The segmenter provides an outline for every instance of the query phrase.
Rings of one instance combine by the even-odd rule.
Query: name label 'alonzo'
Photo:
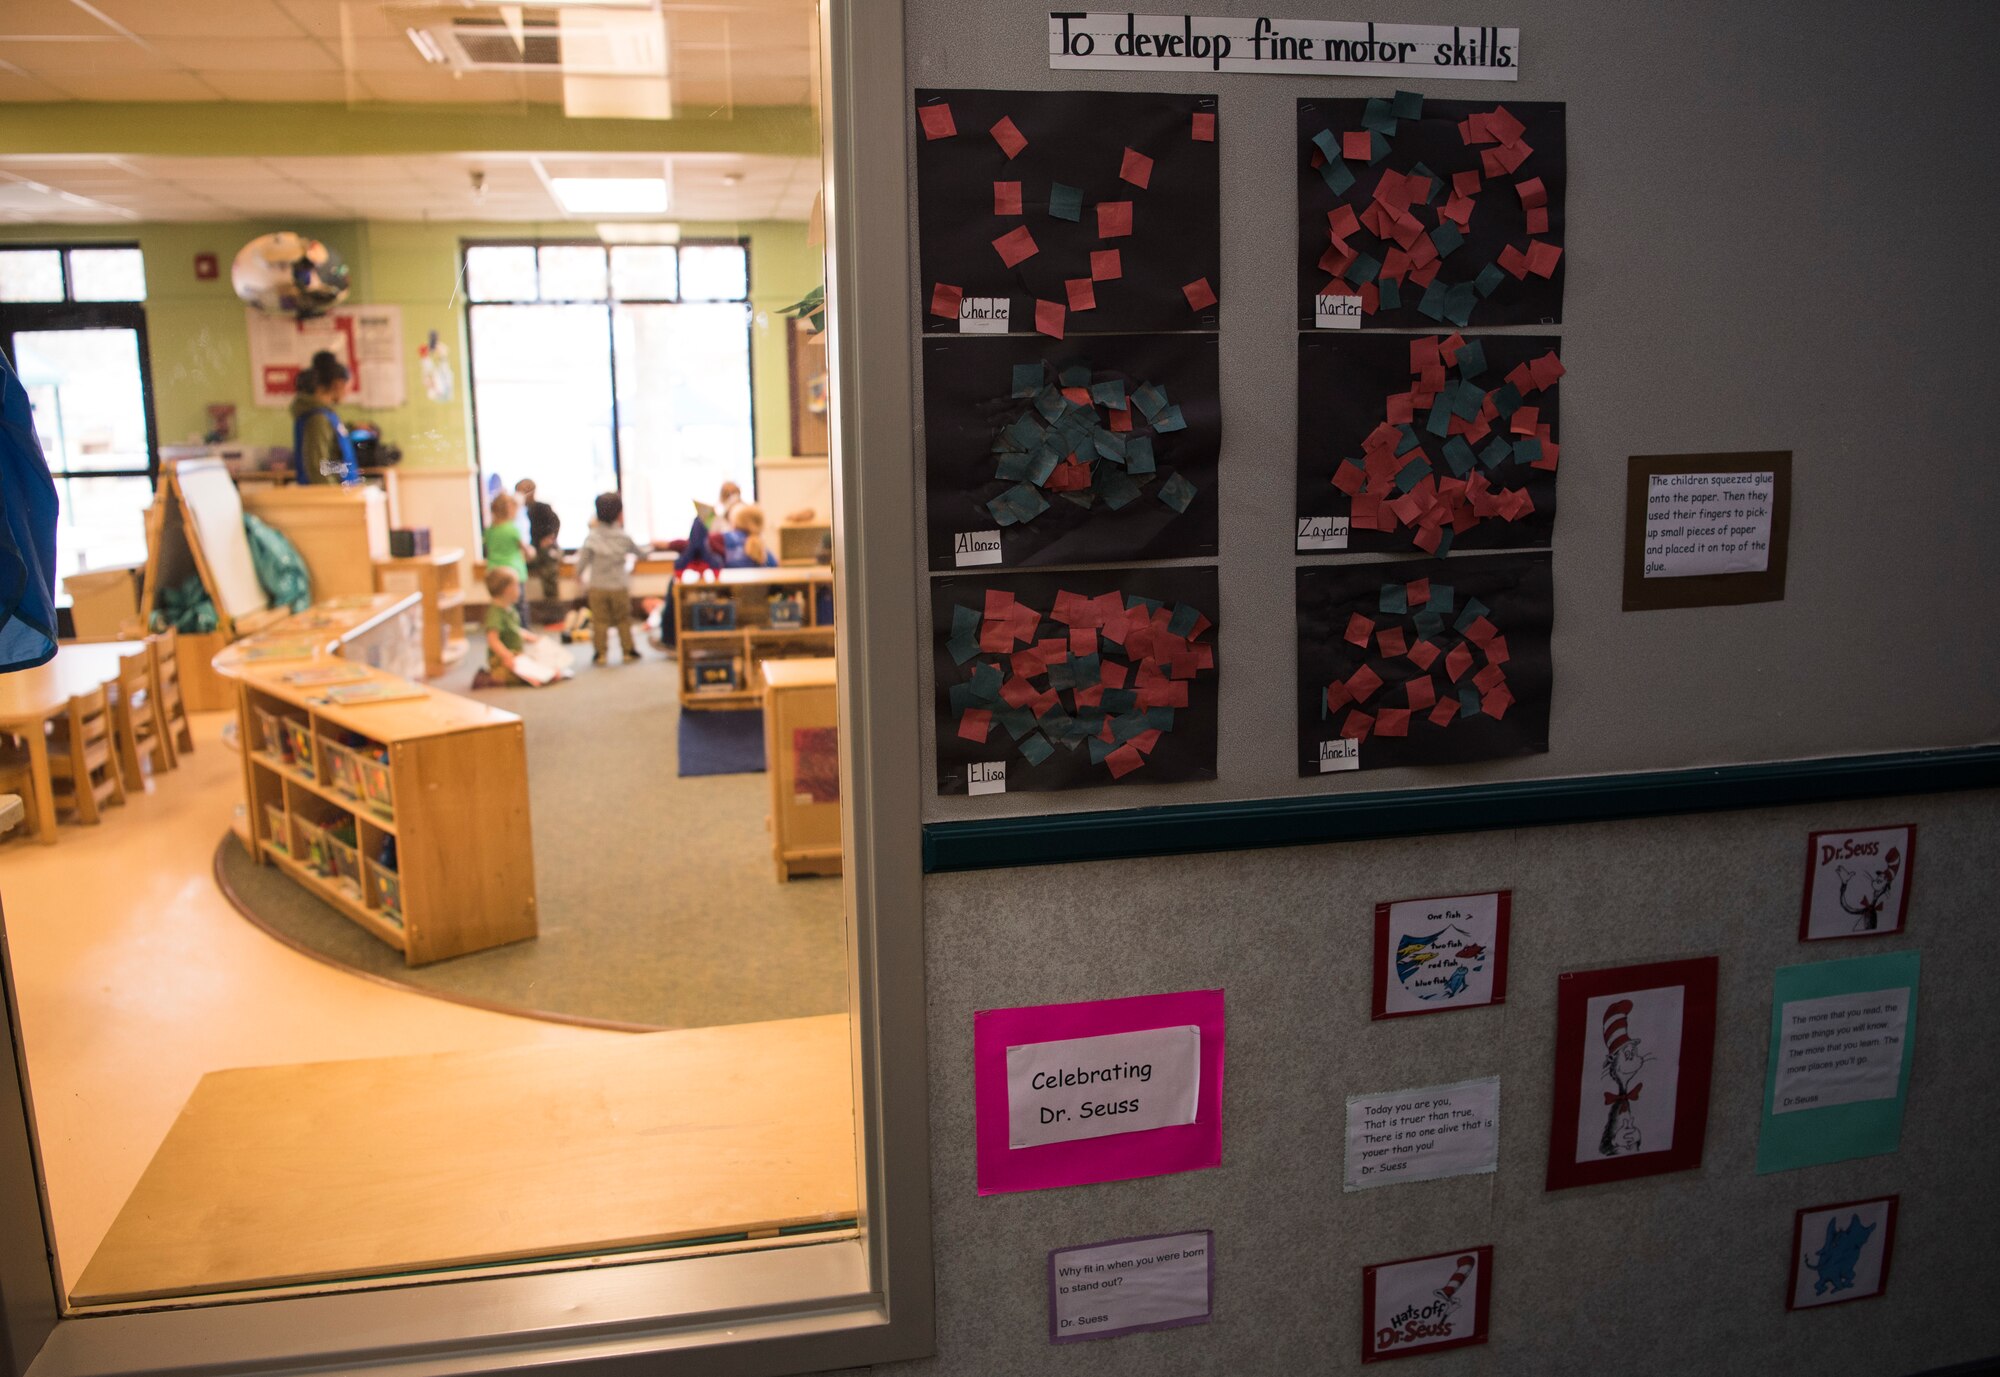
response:
[[[1317,516],[1298,519],[1297,546],[1298,551],[1343,550],[1348,548],[1351,522],[1349,517]]]
[[[984,565],[999,565],[1002,561],[1002,545],[999,529],[987,531],[964,532],[956,535],[953,544],[955,563],[957,567]]]
[[[960,333],[1006,334],[1009,330],[1011,298],[984,298],[964,297],[961,302],[959,317]]]
[[[1006,792],[1006,762],[973,762],[968,769],[968,795],[976,795],[1002,793]]]
[[[1331,295],[1316,295],[1315,300],[1316,327],[1320,329],[1359,329],[1362,322],[1362,302],[1360,297],[1346,294]]]

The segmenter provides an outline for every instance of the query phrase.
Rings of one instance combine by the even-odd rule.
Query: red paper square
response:
[[[1116,280],[1122,278],[1122,268],[1120,250],[1111,249],[1090,252],[1090,277],[1096,281]]]
[[[1148,188],[1153,167],[1153,159],[1129,147],[1124,148],[1119,175],[1121,180],[1143,189]]]
[[[934,286],[930,309],[930,314],[955,321],[959,316],[963,295],[961,287],[949,284],[939,283]]]
[[[1345,682],[1350,694],[1357,703],[1366,702],[1381,686],[1383,681],[1372,669],[1364,666],[1352,673]]]
[[[1196,141],[1213,142],[1216,137],[1216,115],[1211,112],[1196,112],[1192,116],[1191,138]]]
[[[989,710],[975,708],[966,710],[961,718],[957,733],[961,738],[980,743],[985,743],[991,724],[991,716]]]
[[[1391,657],[1404,655],[1408,646],[1402,627],[1384,629],[1377,634],[1377,643],[1381,655]]]
[[[990,132],[1007,159],[1011,160],[1027,145],[1027,141],[1014,124],[1010,117],[1003,117],[991,127]]]
[[[1027,226],[1022,225],[993,240],[992,244],[1005,266],[1012,267],[1038,253],[1039,249]]]
[[[1420,641],[1411,646],[1407,656],[1422,669],[1429,670],[1441,653],[1435,644],[1429,641]]]
[[[1404,737],[1408,736],[1410,713],[1409,709],[1384,707],[1377,711],[1375,723],[1375,730],[1378,735],[1385,737]]]
[[[1087,311],[1095,308],[1094,285],[1091,278],[1066,279],[1065,284],[1068,300],[1068,310],[1073,311]]]
[[[1536,240],[1531,243],[1526,256],[1526,269],[1544,279],[1551,277],[1561,257],[1562,248],[1543,240]]]
[[[1108,428],[1114,432],[1130,432],[1133,427],[1131,412],[1129,408],[1107,408],[1108,418]]]
[[[1465,170],[1454,173],[1452,179],[1453,192],[1457,196],[1472,197],[1477,195],[1482,185],[1481,175],[1477,171]]]
[[[1413,710],[1423,710],[1431,707],[1436,700],[1436,692],[1434,682],[1427,674],[1407,681],[1405,687],[1408,705]]]
[[[1344,159],[1365,162],[1369,162],[1372,150],[1369,132],[1365,130],[1343,132],[1341,139],[1342,155]]]
[[[1374,622],[1360,613],[1353,613],[1344,634],[1345,640],[1365,649],[1374,631]]]
[[[1196,311],[1201,311],[1216,304],[1217,298],[1206,277],[1184,285],[1183,290],[1191,308]]]
[[[1550,226],[1549,213],[1546,207],[1537,207],[1526,211],[1526,230],[1531,236],[1547,234]]]
[[[1438,700],[1428,715],[1431,722],[1440,727],[1447,726],[1460,709],[1459,700],[1454,696],[1447,696]]]
[[[1097,206],[1098,230],[1100,238],[1126,237],[1132,233],[1132,203],[1128,201],[1100,202]]]
[[[1448,676],[1453,682],[1457,682],[1472,665],[1473,659],[1471,651],[1465,644],[1461,643],[1453,647],[1445,659],[1445,666]]]
[[[1409,581],[1405,584],[1406,598],[1408,605],[1413,608],[1421,606],[1429,601],[1431,596],[1430,580],[1425,577]]]
[[[1065,307],[1058,303],[1038,299],[1035,304],[1035,327],[1037,332],[1059,339],[1063,338],[1066,313]]]
[[[1022,214],[1022,184],[1018,181],[995,181],[993,185],[994,211],[995,216],[1018,216]]]
[[[919,119],[927,140],[933,140],[955,136],[956,131],[955,124],[949,104],[942,102],[919,107]]]
[[[1374,718],[1357,708],[1349,712],[1340,729],[1341,736],[1359,741],[1365,740],[1373,725]]]

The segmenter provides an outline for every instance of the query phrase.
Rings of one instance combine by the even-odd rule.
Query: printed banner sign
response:
[[[1130,12],[1050,12],[1049,61],[1051,69],[1186,71],[1368,77],[1394,76],[1480,80],[1517,80],[1522,57],[1519,28],[1342,22],[1283,18],[1137,14]]]
[[[1213,1233],[1206,1230],[1130,1239],[1052,1250],[1048,1258],[1050,1341],[1057,1344],[1112,1337],[1117,1335],[1206,1323],[1210,1320],[1213,1276]]]

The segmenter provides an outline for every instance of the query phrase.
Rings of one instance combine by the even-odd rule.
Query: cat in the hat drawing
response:
[[[1461,1303],[1457,1294],[1464,1285],[1477,1260],[1475,1256],[1465,1254],[1456,1260],[1454,1272],[1444,1287],[1438,1289],[1433,1293],[1446,1315],[1456,1310]]]
[[[1603,1094],[1608,1116],[1598,1148],[1602,1156],[1629,1155],[1642,1151],[1641,1134],[1633,1107],[1640,1097],[1642,1088],[1638,1073],[1650,1057],[1642,1053],[1640,1040],[1632,1037],[1628,1029],[1628,1020],[1634,1006],[1630,998],[1612,1001],[1604,1010],[1601,1030],[1605,1048],[1603,1075],[1615,1088]]]
[[[1835,866],[1835,873],[1839,883],[1838,896],[1842,909],[1858,918],[1852,930],[1857,933],[1878,930],[1885,897],[1893,884],[1901,863],[1900,849],[1891,846],[1885,858],[1886,865],[1878,870],[1854,871],[1845,866]]]

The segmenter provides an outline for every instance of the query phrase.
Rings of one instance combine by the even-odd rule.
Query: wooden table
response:
[[[48,663],[34,668],[0,675],[0,731],[24,739],[28,749],[34,797],[31,802],[37,841],[50,845],[56,842],[56,818],[44,724],[65,713],[71,697],[93,691],[117,678],[119,661],[126,656],[147,653],[146,641],[64,643]]]
[[[205,1074],[76,1284],[77,1304],[154,1299],[565,1255],[587,1255],[685,1240],[769,1236],[784,1228],[851,1222],[857,1209],[848,1019],[832,1015],[620,1037],[595,1043],[222,1070]]]

